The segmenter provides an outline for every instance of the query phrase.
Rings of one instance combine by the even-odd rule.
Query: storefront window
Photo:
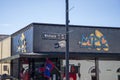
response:
[[[8,66],[6,65],[3,66],[4,71],[7,71],[8,70]]]

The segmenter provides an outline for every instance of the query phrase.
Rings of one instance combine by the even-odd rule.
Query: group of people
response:
[[[30,80],[30,74],[27,68],[26,71],[23,67],[20,73],[20,80]],[[69,76],[70,76],[70,80],[76,80],[76,74],[72,73],[70,73]],[[63,80],[66,80],[65,75],[64,73]],[[44,80],[51,80],[51,78],[47,79],[47,78]]]

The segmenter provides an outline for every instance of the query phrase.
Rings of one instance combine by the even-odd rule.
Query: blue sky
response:
[[[46,23],[52,23],[61,24],[65,24],[65,0],[0,0],[0,34],[11,34],[24,27],[33,22]],[[69,8],[75,7],[69,12],[70,24],[79,25],[83,25],[98,26],[115,27],[120,27],[120,0],[69,0]]]

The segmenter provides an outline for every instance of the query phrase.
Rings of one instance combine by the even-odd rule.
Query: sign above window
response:
[[[42,33],[41,37],[43,38],[41,39],[52,40],[65,40],[65,34],[55,33]]]

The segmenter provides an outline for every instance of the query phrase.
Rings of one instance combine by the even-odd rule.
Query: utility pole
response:
[[[65,24],[66,30],[66,51],[65,55],[66,63],[66,69],[65,67],[66,71],[65,73],[66,77],[66,80],[69,80],[69,0],[67,0],[65,1],[66,7],[66,12],[65,10],[66,14],[66,26]]]

